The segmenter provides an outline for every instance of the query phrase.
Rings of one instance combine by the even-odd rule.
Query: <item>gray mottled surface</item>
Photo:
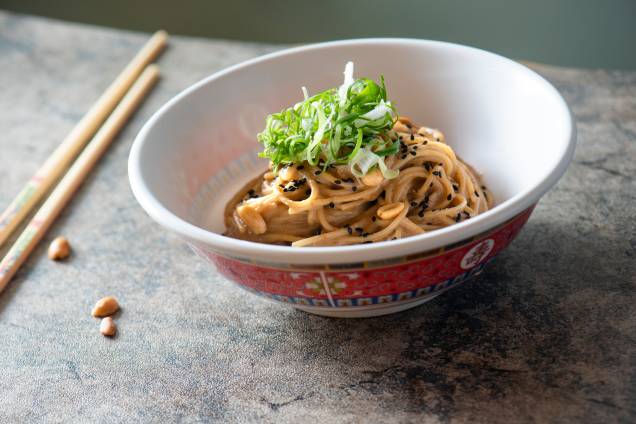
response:
[[[127,183],[126,160],[133,137],[150,114],[179,90],[220,68],[273,49],[267,46],[176,38],[160,62],[164,79],[94,172],[41,245],[0,298],[0,422],[242,421],[297,422],[308,420],[330,422],[635,422],[636,414],[636,72],[586,71],[534,66],[563,92],[576,117],[580,139],[574,163],[556,188],[546,196],[519,237],[481,277],[409,312],[375,319],[343,321],[312,316],[253,297],[236,288],[198,260],[179,240],[158,228],[135,203]],[[0,14],[0,206],[8,202],[145,40],[147,36]],[[94,301],[106,293],[119,297],[124,309],[116,318],[120,331],[114,341],[103,338],[89,312]],[[68,237],[76,250],[68,263],[52,263],[44,257],[46,243],[59,233]]]

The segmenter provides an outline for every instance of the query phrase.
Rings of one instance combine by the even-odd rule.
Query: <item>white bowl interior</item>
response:
[[[277,111],[302,99],[301,86],[306,86],[310,94],[340,84],[345,63],[350,60],[355,62],[355,75],[377,79],[384,74],[389,96],[401,114],[409,117],[417,124],[439,128],[460,157],[480,172],[499,204],[537,186],[562,162],[570,140],[570,123],[567,109],[556,91],[535,73],[512,61],[480,50],[445,43],[401,40],[360,40],[355,42],[326,44],[274,56],[236,67],[204,81],[187,90],[160,111],[142,131],[144,140],[137,153],[140,178],[161,205],[185,221],[219,233],[223,232],[222,211],[226,201],[245,182],[267,166],[264,160],[257,161],[252,153],[260,149],[255,136],[263,128],[266,115]]]

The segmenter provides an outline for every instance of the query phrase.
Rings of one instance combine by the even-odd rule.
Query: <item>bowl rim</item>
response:
[[[316,43],[285,49],[250,59],[220,70],[191,85],[172,98],[153,114],[140,130],[133,143],[128,160],[128,170],[130,183],[134,196],[149,216],[155,221],[191,241],[201,243],[215,251],[233,256],[293,264],[326,263],[345,263],[370,261],[403,256],[438,248],[466,240],[492,229],[517,215],[533,205],[559,180],[566,170],[573,156],[576,142],[575,126],[569,107],[557,89],[540,75],[522,64],[497,54],[473,47],[448,42],[405,38],[362,38]],[[527,77],[534,79],[553,95],[561,110],[559,119],[565,120],[567,140],[559,144],[560,150],[554,156],[559,158],[554,167],[535,185],[498,204],[490,210],[471,219],[434,231],[397,240],[355,245],[293,248],[289,246],[279,246],[230,238],[199,227],[181,218],[167,208],[152,194],[141,173],[141,151],[149,139],[148,135],[153,126],[178,103],[202,87],[238,70],[285,56],[296,55],[309,51],[366,44],[386,45],[398,43],[476,52],[490,59],[507,62]]]

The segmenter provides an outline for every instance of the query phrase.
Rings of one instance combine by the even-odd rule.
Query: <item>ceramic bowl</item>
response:
[[[150,118],[134,141],[129,160],[129,173],[132,189],[141,206],[157,223],[183,237],[201,257],[213,263],[223,275],[249,291],[312,313],[340,317],[364,317],[392,313],[419,305],[474,276],[517,236],[538,200],[555,184],[567,168],[573,154],[575,142],[572,120],[567,106],[557,90],[539,75],[518,63],[483,50],[448,43],[405,39],[365,39],[324,43],[285,50],[250,60],[213,74],[177,95]],[[343,67],[350,60],[355,63],[355,75],[377,79],[384,74],[389,95],[401,114],[419,124],[439,128],[460,157],[479,172],[494,195],[496,206],[486,213],[447,228],[399,240],[352,246],[297,248],[267,245],[224,237],[223,208],[232,194],[266,167],[267,163],[254,155],[260,148],[255,135],[263,128],[266,115],[302,100],[302,85],[312,93],[341,84]]]

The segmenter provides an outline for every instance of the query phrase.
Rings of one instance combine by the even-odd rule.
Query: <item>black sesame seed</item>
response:
[[[434,175],[438,177],[441,177],[442,175],[440,171],[434,171],[433,174]]]
[[[405,154],[401,156],[401,159],[405,159],[407,155]]]
[[[343,182],[342,181],[338,179],[333,182],[338,185],[339,185]]]
[[[410,205],[413,207],[416,207],[417,206],[417,202],[413,201],[411,203],[410,201]]]
[[[353,232],[352,228],[351,227],[347,227],[347,231],[349,235],[350,233],[350,236]]]
[[[253,195],[255,192],[256,191],[252,189],[251,188],[248,192],[249,195]]]
[[[423,217],[424,215],[424,211],[420,211],[418,214],[419,217]]]
[[[297,166],[297,169],[300,170],[304,169],[304,165],[301,165]]]
[[[317,170],[314,172],[314,176],[315,174],[316,176],[321,174],[322,172],[321,170]]]
[[[373,221],[371,222],[376,222],[377,219],[376,216],[372,216],[371,220]]]
[[[424,163],[424,168],[428,171],[430,171],[430,167],[431,168],[429,163]]]
[[[424,140],[423,144],[426,145],[428,142],[428,140]]]
[[[450,194],[448,194],[447,199],[448,200],[450,201],[452,199],[452,195]]]
[[[355,186],[353,186],[352,189],[352,191],[356,192],[357,191],[357,187]]]
[[[461,218],[461,214],[459,212],[455,218],[455,222],[459,222]]]
[[[364,232],[363,228],[359,227],[356,227],[355,230],[357,233],[362,234]]]
[[[416,156],[416,152],[415,151],[411,151],[409,152],[412,156]]]
[[[319,227],[318,229],[314,231],[314,235],[320,235],[322,231],[321,227],[320,229]]]
[[[334,202],[330,202],[329,205],[330,208],[335,208],[335,206]]]
[[[479,197],[479,194],[475,189],[474,193],[476,197]]]
[[[410,140],[412,140],[413,141],[415,137],[414,136],[412,133],[410,136]]]
[[[369,236],[369,234],[370,233],[366,232],[362,234],[362,237],[366,237],[365,238]]]
[[[457,185],[453,184],[453,188],[456,193],[459,189],[459,187]]]

